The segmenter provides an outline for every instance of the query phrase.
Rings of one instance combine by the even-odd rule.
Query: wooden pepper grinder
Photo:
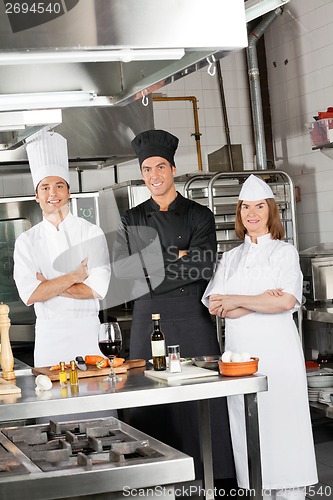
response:
[[[1,358],[2,375],[3,379],[8,380],[15,379],[14,364],[14,360],[9,338],[10,320],[8,316],[10,309],[6,304],[0,303],[0,323],[1,345]]]

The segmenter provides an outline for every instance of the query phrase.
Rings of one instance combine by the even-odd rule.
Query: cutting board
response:
[[[21,393],[21,389],[18,387],[12,382],[7,381],[2,378],[0,378],[0,394],[19,394]]]
[[[77,368],[77,373],[79,378],[83,378],[108,375],[110,372],[110,367],[99,369],[95,366],[91,365],[87,365],[88,367],[86,371],[82,371]],[[129,369],[141,367],[146,367],[146,361],[142,359],[136,359],[132,360],[128,360],[122,365],[113,369],[118,374],[122,373],[126,373]],[[59,370],[50,371],[50,367],[36,367],[32,369],[32,373],[35,375],[43,374],[49,376],[50,380],[55,381],[59,380]],[[69,377],[69,369],[66,370]]]
[[[167,381],[167,382],[172,381],[205,377],[219,375],[218,371],[202,368],[192,365],[182,366],[182,371],[178,373],[172,373],[168,371],[163,371],[145,370],[144,374],[149,377]]]

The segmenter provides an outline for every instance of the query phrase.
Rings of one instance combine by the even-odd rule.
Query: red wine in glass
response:
[[[107,357],[113,356],[117,356],[118,355],[120,351],[122,346],[122,342],[119,340],[114,341],[110,340],[100,340],[99,343],[99,348],[102,353]]]
[[[113,366],[114,362],[114,358],[118,355],[121,349],[122,345],[122,336],[120,328],[118,322],[108,322],[100,325],[100,327],[98,339],[100,351],[109,358],[110,362],[110,375],[104,380],[111,382],[116,382],[122,379],[115,374]]]

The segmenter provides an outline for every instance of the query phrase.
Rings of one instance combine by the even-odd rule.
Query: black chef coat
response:
[[[167,211],[160,211],[157,203],[152,198],[125,213],[114,248],[114,258],[118,279],[123,271],[126,280],[133,279],[136,299],[134,305],[130,343],[130,357],[148,359],[152,356],[150,340],[152,329],[151,315],[159,312],[161,316],[161,327],[165,335],[167,345],[179,344],[181,356],[186,357],[220,354],[220,350],[215,329],[207,309],[201,302],[201,298],[213,271],[216,252],[216,237],[214,216],[209,209],[177,193],[176,199],[172,202]],[[201,477],[201,466],[197,411],[194,403],[183,403],[132,410],[130,423],[135,427],[193,456],[195,460],[196,477]],[[214,466],[214,477],[219,479],[234,477],[234,468],[225,397],[211,402]],[[145,250],[154,239],[157,234],[162,258],[152,266],[149,255],[133,261],[132,266],[128,255],[143,255]],[[189,254],[178,259],[178,250],[186,250]],[[140,282],[142,294],[138,297],[137,281]],[[124,258],[123,265],[117,266],[120,258]]]

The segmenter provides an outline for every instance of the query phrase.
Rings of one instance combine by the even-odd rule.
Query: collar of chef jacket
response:
[[[174,211],[178,208],[179,208],[183,198],[177,190],[177,196],[168,207],[168,211]],[[152,199],[154,198],[150,198],[149,203],[150,201],[150,207],[149,207],[153,212],[160,211],[160,206]]]
[[[44,217],[43,218],[43,224],[47,230],[51,232],[55,232],[67,230],[73,221],[74,220],[74,216],[69,211],[67,215],[64,219],[59,225],[58,228],[56,227]]]
[[[257,238],[257,244],[260,245],[264,245],[270,241],[271,241],[271,234],[269,233],[267,234],[266,234]],[[251,238],[247,235],[245,235],[244,242],[245,244],[250,245],[257,245],[254,243],[252,243]]]

